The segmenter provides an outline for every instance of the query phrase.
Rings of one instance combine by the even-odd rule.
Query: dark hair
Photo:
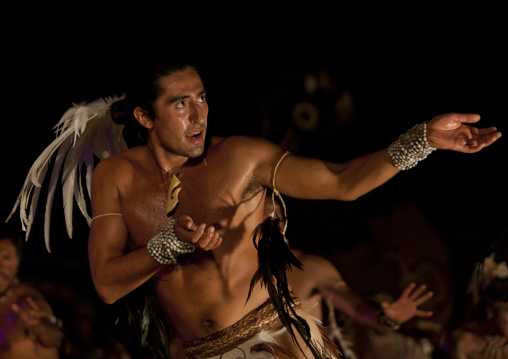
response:
[[[111,108],[112,119],[119,124],[124,124],[124,137],[129,147],[145,143],[146,141],[146,129],[138,123],[133,114],[134,108],[139,107],[146,111],[152,119],[156,119],[155,103],[164,89],[160,85],[160,79],[177,72],[184,71],[189,66],[198,72],[198,68],[197,64],[193,62],[182,54],[172,54],[169,56],[157,57],[135,63],[128,71],[125,87],[125,100],[114,103]]]
[[[482,297],[492,302],[508,302],[508,278],[501,278],[495,277],[492,281],[488,286],[482,293]]]
[[[0,240],[10,240],[16,248],[19,257],[21,258],[23,246],[24,242],[22,233],[20,229],[16,229],[12,224],[5,223],[0,225]]]

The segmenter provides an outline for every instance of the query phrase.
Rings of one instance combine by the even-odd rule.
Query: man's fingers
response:
[[[448,113],[436,116],[429,123],[430,127],[435,128],[439,130],[452,130],[460,127],[462,123],[477,123],[480,119],[480,115],[476,114],[460,113]]]
[[[480,150],[493,144],[497,140],[501,137],[501,133],[496,131],[495,132],[482,135],[478,135],[473,139],[466,142],[463,147],[462,152],[473,153],[479,152]]]
[[[192,242],[193,244],[197,244],[203,236],[205,232],[206,224],[202,224],[197,227],[193,236],[192,237]]]
[[[196,247],[206,250],[210,250],[215,248],[221,244],[222,239],[214,226],[208,226],[204,223],[197,226],[189,216],[179,216],[174,230],[178,231],[181,236],[180,239]],[[177,227],[181,227],[184,231],[176,228]]]
[[[479,121],[481,117],[479,114],[471,114],[465,113],[467,114],[459,113],[455,113],[451,115],[458,121],[462,123],[475,123]]]
[[[401,298],[405,298],[409,297],[410,293],[412,292],[416,285],[415,283],[411,283],[404,289],[401,295]]]
[[[194,224],[191,217],[187,216],[179,216],[175,225],[176,226],[181,227],[185,229],[190,231],[192,230],[196,230],[197,228]]]
[[[207,228],[205,239],[206,243],[203,243],[204,247],[202,248],[205,250],[210,250],[216,247],[219,237],[219,233],[217,233],[214,226],[211,226]]]
[[[413,291],[409,297],[409,298],[415,301],[426,288],[426,286],[424,285],[420,285],[414,292]]]
[[[212,250],[216,248],[221,244],[222,240],[218,233],[215,233],[210,239],[208,243],[205,248],[202,248],[207,251]]]
[[[416,300],[415,299],[415,304],[418,306],[425,302],[433,296],[434,294],[433,292],[429,292],[427,293]]]
[[[448,117],[454,121],[462,123],[475,123],[479,121],[480,121],[481,116],[475,113],[448,113],[450,114],[445,114],[444,117]]]
[[[488,135],[496,133],[498,131],[497,128],[498,127],[493,126],[491,127],[478,129],[478,134],[483,135]]]
[[[205,250],[210,250],[216,248],[220,244],[221,240],[219,242],[220,235],[216,230],[214,226],[209,226],[207,229],[205,224],[199,225],[199,229],[196,233],[196,236],[192,239],[196,239],[193,242],[194,245]]]
[[[424,317],[428,317],[433,315],[433,312],[431,311],[427,311],[417,310],[415,314],[415,316]]]

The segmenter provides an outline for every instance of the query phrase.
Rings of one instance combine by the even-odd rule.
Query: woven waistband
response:
[[[210,335],[184,344],[186,351],[186,355],[191,358],[204,358],[216,356],[229,351],[239,346],[239,345],[253,337],[261,331],[271,328],[275,323],[279,322],[278,314],[270,299],[263,304],[250,312],[237,322],[229,327]],[[292,295],[293,303],[292,308],[300,308],[300,303],[298,298]]]

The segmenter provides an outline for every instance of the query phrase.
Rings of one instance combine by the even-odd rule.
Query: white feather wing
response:
[[[91,177],[94,167],[95,157],[100,160],[128,149],[122,134],[123,125],[118,125],[111,119],[110,106],[115,102],[123,99],[123,97],[112,97],[95,101],[88,104],[76,104],[66,111],[55,127],[56,138],[43,152],[36,160],[30,169],[20,192],[7,221],[8,221],[19,207],[22,228],[26,231],[26,241],[28,239],[34,219],[41,188],[52,158],[56,154],[49,184],[45,211],[44,230],[44,236],[47,249],[50,253],[50,223],[52,206],[55,193],[59,185],[59,179],[61,174],[61,180],[64,216],[68,235],[72,239],[72,228],[74,199],[79,209],[90,225],[91,219],[87,209],[87,202],[90,198]],[[85,187],[82,182],[83,166],[86,170]]]

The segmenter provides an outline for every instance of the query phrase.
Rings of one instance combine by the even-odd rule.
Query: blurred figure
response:
[[[29,286],[19,282],[17,275],[22,253],[22,239],[20,235],[5,225],[0,228],[0,357],[4,359],[16,358],[53,359],[59,358],[59,348],[62,342],[62,322],[53,315],[52,309],[41,293]]]
[[[289,272],[288,280],[291,288],[300,299],[302,304],[302,308],[315,318],[326,324],[328,334],[345,353],[346,358],[357,358],[350,341],[344,338],[335,318],[335,309],[341,311],[357,323],[373,329],[377,332],[392,332],[398,329],[402,323],[416,316],[425,317],[431,316],[432,312],[418,309],[418,307],[433,296],[433,292],[425,292],[426,286],[422,285],[418,287],[413,283],[406,287],[399,298],[395,301],[381,300],[377,306],[363,298],[360,294],[350,288],[332,263],[323,257],[292,248],[293,253],[303,265],[303,271],[296,269]],[[280,205],[272,200],[271,192],[268,192],[265,199],[265,217],[273,214],[283,221],[285,217]],[[324,311],[328,311],[328,318],[324,317]]]
[[[451,358],[458,359],[480,358],[491,359],[508,359],[508,269],[505,261],[497,262],[493,254],[477,265],[470,282],[469,292],[472,296],[472,309],[473,317],[468,321],[452,332],[444,346],[449,350],[448,354]]]

